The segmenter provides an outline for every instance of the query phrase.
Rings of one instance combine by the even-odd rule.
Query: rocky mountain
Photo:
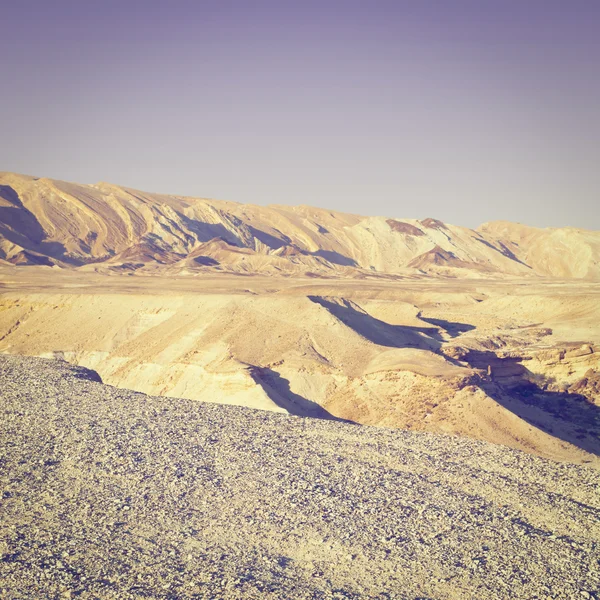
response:
[[[186,274],[205,271],[347,277],[433,275],[469,277],[528,276],[600,279],[600,233],[575,229],[538,229],[507,222],[487,223],[476,230],[455,226],[430,218],[419,221],[379,217],[366,217],[304,206],[256,206],[223,201],[146,193],[106,183],[84,185],[8,173],[0,173],[0,262],[21,265],[44,265],[107,272]]]

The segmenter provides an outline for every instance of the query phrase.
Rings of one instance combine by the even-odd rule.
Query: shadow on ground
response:
[[[498,403],[528,423],[542,431],[595,455],[600,455],[600,408],[591,403],[584,395],[565,391],[554,391],[546,389],[544,382],[522,365],[520,357],[500,357],[492,351],[469,351],[462,359],[472,367],[486,370],[489,375],[488,379],[480,384],[482,389]]]
[[[361,336],[378,345],[397,348],[415,348],[433,351],[439,350],[444,340],[440,333],[438,327],[418,327],[398,325],[392,325],[373,317],[360,309],[347,300],[341,299],[335,302],[320,296],[308,296],[309,300],[324,307],[334,316]]]
[[[308,253],[314,256],[320,257],[332,263],[343,266],[356,267],[358,266],[355,260],[335,251],[323,250],[317,250],[319,251]]]
[[[352,422],[346,420],[340,419],[334,416],[317,403],[297,394],[290,389],[290,382],[275,371],[269,368],[253,367],[251,371],[252,377],[256,383],[262,387],[272,401],[278,406],[285,409],[288,413],[296,416],[300,416],[317,418],[347,422]]]
[[[425,318],[419,313],[418,317],[423,321],[443,330],[447,332],[450,337],[454,338],[466,332],[476,329],[476,327],[472,325],[458,322],[453,322],[441,319]]]

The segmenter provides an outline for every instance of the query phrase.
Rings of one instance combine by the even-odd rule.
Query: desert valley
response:
[[[240,405],[301,415],[337,418],[362,424],[465,435],[558,459],[599,464],[600,356],[600,233],[573,229],[542,230],[509,223],[489,223],[474,231],[429,219],[417,221],[349,215],[308,207],[262,207],[225,202],[148,194],[107,184],[85,186],[4,173],[0,178],[0,352],[58,358],[96,370],[105,383],[150,394]]]
[[[591,598],[598,588],[597,531],[600,454],[600,232],[570,228],[540,229],[507,222],[490,222],[472,230],[430,218],[365,217],[306,206],[265,206],[146,193],[110,184],[82,185],[3,172],[0,176],[0,352],[3,357],[3,435],[5,506],[14,522],[5,523],[4,560],[6,598],[34,597],[46,588],[50,597],[255,597],[307,597]],[[349,491],[332,458],[360,461],[354,476],[365,495],[338,503],[339,514],[357,509],[366,531],[376,527],[369,511],[407,523],[397,511],[410,472],[420,479],[406,501],[406,518],[420,510],[440,513],[440,525],[422,533],[403,533],[409,544],[438,536],[444,553],[463,538],[476,557],[438,555],[435,578],[430,567],[417,568],[400,549],[402,539],[378,530],[370,542],[344,531],[338,521],[313,517],[325,508],[319,490],[296,498],[298,523],[267,534],[249,527],[248,539],[235,538],[233,523],[245,513],[243,493],[193,500],[194,483],[182,478],[177,498],[164,491],[172,484],[152,479],[151,497],[167,494],[164,506],[183,506],[201,542],[180,522],[155,522],[143,535],[170,527],[174,555],[165,555],[169,574],[155,581],[151,573],[104,565],[105,572],[80,579],[94,561],[84,555],[80,566],[55,579],[51,570],[72,560],[67,538],[50,542],[46,567],[28,557],[36,576],[26,582],[18,558],[34,551],[16,534],[22,514],[29,514],[27,527],[44,527],[37,508],[46,504],[48,523],[68,522],[82,545],[91,526],[99,544],[114,544],[122,564],[129,551],[94,521],[113,492],[132,508],[128,517],[110,516],[114,527],[128,530],[148,519],[149,504],[140,503],[142,484],[126,470],[110,484],[93,458],[95,441],[85,436],[101,426],[107,445],[117,435],[122,460],[133,452],[130,426],[154,421],[153,444],[181,434],[181,447],[169,450],[187,474],[195,469],[192,428],[201,428],[214,469],[241,471],[263,472],[262,490],[277,495],[275,456],[247,459],[235,443],[255,427],[264,449],[276,438],[289,472],[286,481],[303,474],[301,464],[317,461],[304,475],[331,473],[317,485]],[[480,502],[482,520],[528,524],[523,535],[500,528],[480,539],[456,530],[457,522],[443,507],[459,511]],[[513,537],[517,535],[537,557],[532,573],[519,575],[480,552],[518,553]],[[54,460],[66,489],[19,472],[28,452],[38,461]],[[80,499],[92,475],[103,500],[90,498],[75,527],[58,506]],[[277,568],[261,579],[239,575],[257,560],[253,552],[270,556]],[[245,561],[229,563],[202,582],[197,570],[237,551]],[[387,496],[370,487],[369,472],[385,477],[397,471]],[[63,418],[84,436],[76,443],[53,430]],[[546,538],[555,540],[562,563],[545,563]],[[294,553],[293,530],[309,527],[304,550]],[[221,440],[227,461],[210,449],[211,436]],[[431,477],[443,482],[442,500],[430,490]],[[451,574],[456,562],[468,562],[472,571]],[[182,543],[195,562],[183,566]],[[46,407],[43,400],[46,377],[52,400]],[[146,461],[162,461],[148,445]],[[202,505],[222,515],[212,522]],[[13,441],[28,438],[27,452]],[[247,503],[259,492],[247,488]],[[418,561],[433,560],[429,550]],[[67,558],[56,559],[54,546]],[[305,501],[313,512],[301,513]],[[222,546],[205,546],[218,538]]]

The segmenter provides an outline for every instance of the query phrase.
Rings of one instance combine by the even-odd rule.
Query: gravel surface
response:
[[[367,427],[187,400],[150,396],[102,385],[94,372],[58,361],[2,355],[0,361],[0,598],[453,598],[600,598],[600,474],[591,468],[555,463],[502,447],[466,439]]]

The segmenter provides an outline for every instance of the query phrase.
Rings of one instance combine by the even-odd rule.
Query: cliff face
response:
[[[200,271],[224,271],[245,273],[329,275],[355,277],[392,274],[399,275],[429,274],[468,277],[518,276],[523,275],[598,279],[600,275],[600,233],[573,229],[542,230],[509,223],[491,223],[474,230],[446,224],[431,218],[422,221],[358,216],[305,206],[255,206],[222,201],[145,193],[109,184],[83,185],[6,173],[0,175],[0,261],[20,265],[33,264],[107,271],[186,273]]]

